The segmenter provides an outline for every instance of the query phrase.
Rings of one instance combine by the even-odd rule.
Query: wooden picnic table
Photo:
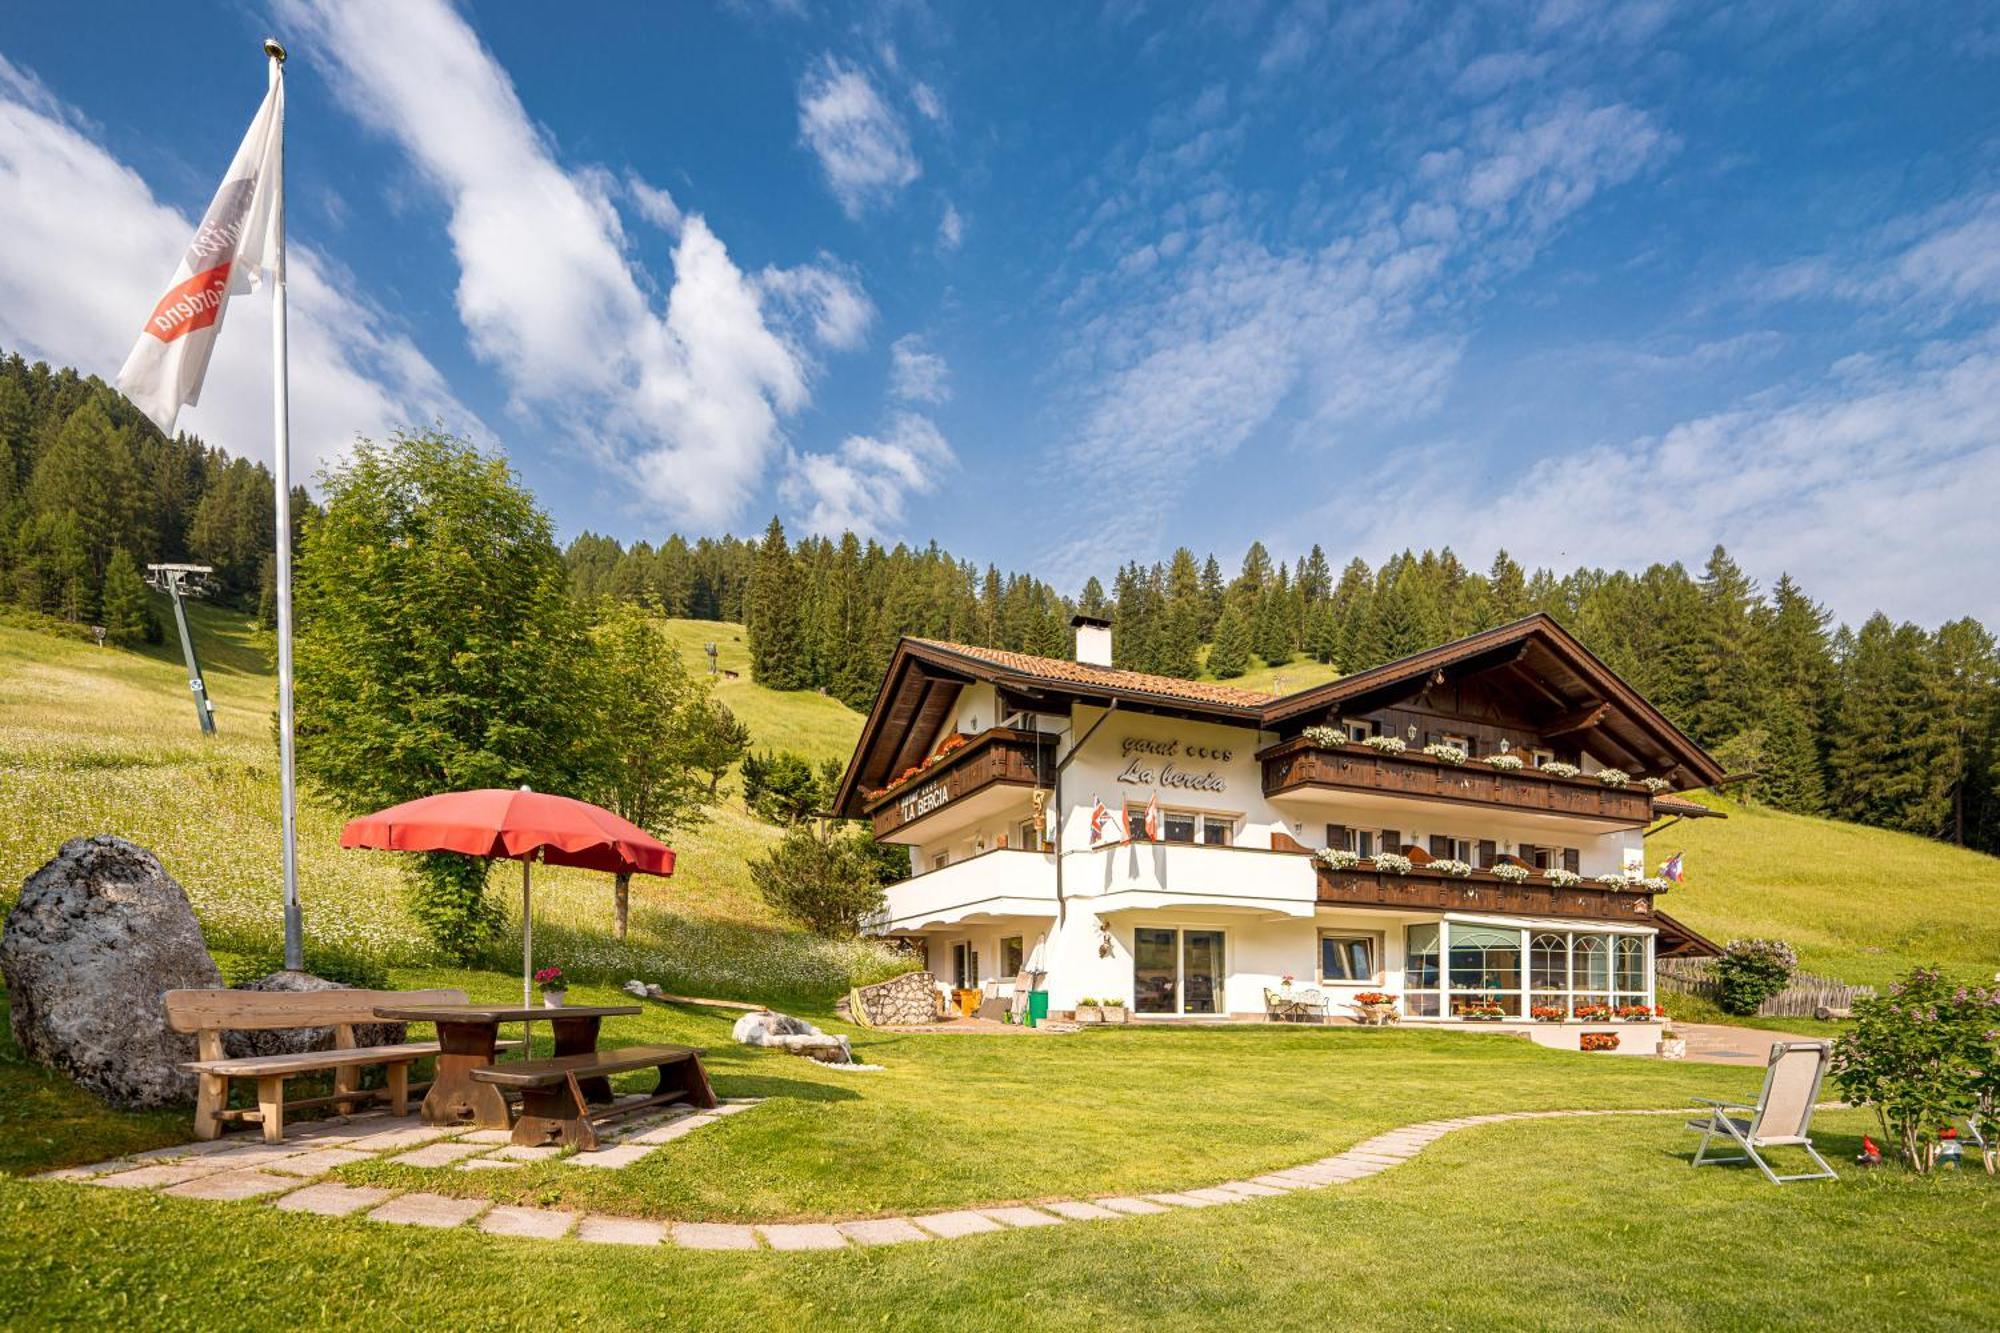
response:
[[[511,1124],[506,1098],[498,1085],[472,1079],[472,1071],[495,1064],[501,1024],[548,1021],[553,1029],[555,1057],[595,1053],[602,1018],[641,1014],[638,1005],[538,1007],[467,1004],[377,1006],[374,1016],[389,1021],[435,1024],[440,1045],[435,1077],[420,1109],[424,1123],[506,1130]],[[583,1095],[592,1102],[609,1102],[614,1098],[608,1076],[578,1080]]]

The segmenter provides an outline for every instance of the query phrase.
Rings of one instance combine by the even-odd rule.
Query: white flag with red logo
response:
[[[282,157],[283,85],[279,80],[265,97],[166,292],[155,307],[117,379],[118,387],[166,433],[171,434],[180,409],[197,401],[229,296],[260,284],[263,272],[278,262]]]
[[[1161,839],[1162,825],[1161,813],[1156,791],[1151,796],[1145,809],[1143,825],[1146,839],[1157,842]]]

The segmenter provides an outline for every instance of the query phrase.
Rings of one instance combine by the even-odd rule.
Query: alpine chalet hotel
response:
[[[1360,994],[1387,995],[1405,1024],[1499,1024],[1568,1048],[1619,1011],[1652,1005],[1655,958],[1714,949],[1655,905],[1668,883],[1647,875],[1642,835],[1657,816],[1708,813],[1670,794],[1719,782],[1719,765],[1554,621],[1541,614],[1287,696],[1113,668],[1109,624],[1078,616],[1074,662],[908,637],[899,642],[836,798],[835,814],[871,821],[878,840],[909,847],[911,876],[889,887],[872,931],[920,945],[941,987],[993,1013],[1021,985],[1046,990],[1051,1013],[1068,1013],[1082,999],[1123,1006],[1139,1021],[1357,1017]],[[1659,1025],[1617,1021],[1622,1052],[1656,1051]]]

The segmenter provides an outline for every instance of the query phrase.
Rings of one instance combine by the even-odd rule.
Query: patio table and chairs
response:
[[[1323,1020],[1326,1014],[1325,1000],[1319,991],[1314,989],[1293,992],[1287,991],[1276,991],[1266,988],[1264,994],[1267,1013],[1274,1022],[1304,1022],[1312,1020]]]

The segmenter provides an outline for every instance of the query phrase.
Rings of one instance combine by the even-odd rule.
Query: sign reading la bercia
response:
[[[1214,768],[1198,771],[1181,766],[1181,761],[1227,764],[1233,757],[1233,750],[1210,745],[1184,744],[1181,740],[1127,737],[1122,741],[1121,754],[1124,765],[1116,780],[1123,784],[1176,790],[1221,793],[1226,787],[1224,776]]]

